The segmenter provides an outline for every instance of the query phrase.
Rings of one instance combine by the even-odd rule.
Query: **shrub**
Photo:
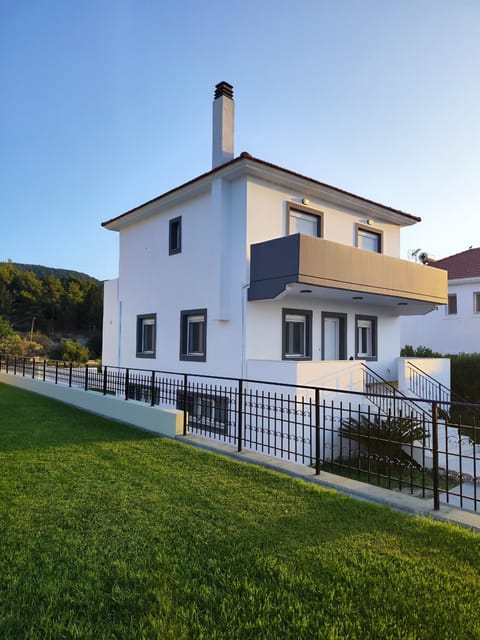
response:
[[[59,360],[65,360],[65,361],[82,363],[87,362],[89,358],[89,352],[88,348],[75,341],[68,340],[65,342],[57,345],[51,349],[49,354],[51,358]]]

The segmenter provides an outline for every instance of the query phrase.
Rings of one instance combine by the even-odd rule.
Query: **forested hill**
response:
[[[84,273],[72,270],[50,267],[42,265],[37,265],[17,263],[10,263],[17,269],[24,272],[31,271],[39,278],[46,276],[52,275],[59,279],[72,277],[81,278],[85,278],[97,282],[97,279]],[[9,263],[0,263],[0,265]]]
[[[73,333],[88,335],[101,331],[103,311],[103,284],[90,276],[78,272],[35,265],[18,264],[11,262],[0,262],[0,315],[8,321],[16,331],[31,331],[33,326],[38,331],[52,335],[62,335]]]

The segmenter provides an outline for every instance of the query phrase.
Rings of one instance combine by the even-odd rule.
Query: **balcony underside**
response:
[[[439,305],[446,304],[448,287],[445,271],[318,238],[296,234],[253,245],[251,249],[249,300],[262,300],[273,299],[289,293],[296,293],[324,299],[388,307],[394,315],[418,315],[427,313]]]

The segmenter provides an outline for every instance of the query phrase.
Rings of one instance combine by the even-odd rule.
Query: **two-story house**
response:
[[[403,318],[401,328],[401,335],[402,345],[408,344],[414,347],[424,346],[443,354],[480,353],[480,248],[471,248],[465,251],[447,257],[432,263],[432,267],[444,270],[448,273],[448,300],[447,305],[436,308],[433,312],[422,318]]]
[[[359,366],[366,363],[389,380],[399,380],[400,317],[422,315],[447,302],[447,280],[445,271],[400,259],[400,230],[421,219],[244,153],[234,157],[234,106],[232,86],[224,82],[216,86],[213,108],[213,146],[211,170],[103,224],[105,228],[120,233],[119,278],[105,283],[103,361],[105,365],[279,381],[285,383],[359,387]]]

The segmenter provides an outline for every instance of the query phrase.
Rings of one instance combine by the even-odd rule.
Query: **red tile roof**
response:
[[[430,265],[434,267],[444,269],[448,271],[448,280],[478,277],[480,277],[480,247],[478,248],[472,248],[457,254],[441,259]]]

